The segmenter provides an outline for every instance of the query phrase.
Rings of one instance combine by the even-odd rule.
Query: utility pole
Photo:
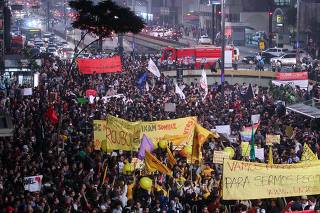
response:
[[[222,95],[224,98],[224,86],[225,78],[224,74],[225,70],[225,0],[221,0],[221,32],[222,39],[221,46],[221,89]]]
[[[47,17],[45,18],[47,18],[46,22],[47,20],[47,30],[49,33],[50,25],[50,0],[47,0],[47,12],[46,10],[47,14],[46,13]]]
[[[216,12],[216,8],[215,3],[214,5],[211,1],[212,11],[212,35],[211,37],[212,41],[212,45],[214,45],[215,37],[215,32],[216,34],[215,29],[215,23],[216,19],[215,21],[216,17],[215,19]]]
[[[296,64],[297,66],[300,65],[300,56],[299,52],[300,48],[300,8],[301,0],[297,0],[297,21],[296,26],[297,24],[296,40],[296,47],[297,45],[296,50],[297,50],[296,53]]]
[[[135,58],[135,41],[136,37],[135,39],[135,34],[133,34],[132,46],[132,50],[133,58]],[[135,0],[132,0],[132,4],[133,12],[136,13],[135,8],[136,4],[135,6],[136,2]]]
[[[67,32],[66,34],[67,30],[66,27],[67,29],[67,21],[66,6],[66,0],[64,0],[63,4],[64,2],[64,8],[63,6],[64,10],[64,28],[65,40],[67,40]]]
[[[183,0],[181,0],[181,23],[183,26],[184,22],[184,5]]]

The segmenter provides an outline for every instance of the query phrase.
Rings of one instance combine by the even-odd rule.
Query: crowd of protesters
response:
[[[205,98],[197,80],[188,85],[181,82],[179,86],[183,89],[186,99],[182,99],[175,93],[173,80],[162,75],[159,79],[149,73],[147,81],[150,86],[149,90],[138,86],[137,81],[146,70],[148,58],[126,55],[123,59],[123,73],[79,76],[76,72],[68,73],[68,66],[54,58],[45,59],[40,71],[39,87],[34,88],[32,96],[20,96],[19,87],[15,81],[6,84],[1,93],[1,112],[10,114],[13,118],[14,128],[13,137],[0,138],[0,212],[110,212],[114,213],[131,212],[260,212],[276,213],[290,210],[319,209],[318,196],[242,201],[223,201],[221,197],[221,188],[222,166],[212,162],[214,150],[220,150],[229,145],[235,150],[234,159],[245,160],[241,155],[239,131],[245,126],[249,126],[251,114],[261,114],[261,122],[255,137],[256,147],[266,147],[265,134],[281,134],[281,143],[273,146],[274,163],[296,163],[300,161],[303,146],[306,142],[314,153],[320,153],[320,137],[319,124],[310,121],[307,117],[290,112],[286,113],[284,106],[277,103],[270,89],[253,85],[254,97],[249,100],[242,100],[241,95],[248,89],[248,84],[225,85],[223,95],[219,83],[209,86],[209,93]],[[188,164],[185,158],[174,152],[177,164],[173,169],[173,177],[168,177],[160,173],[148,174],[154,182],[151,192],[140,188],[139,180],[143,173],[137,170],[128,175],[122,172],[125,163],[130,162],[136,154],[119,150],[109,153],[93,150],[93,128],[92,124],[94,119],[104,119],[109,114],[131,121],[141,120],[150,121],[173,119],[189,116],[197,116],[200,123],[207,129],[214,129],[216,125],[230,125],[234,140],[223,138],[207,141],[202,148],[203,161],[193,164]],[[38,192],[29,192],[24,190],[23,177],[43,174],[42,189]],[[100,97],[121,94],[124,96],[112,98],[105,102],[101,99],[93,103],[78,103],[77,98],[84,97],[86,89],[95,89]],[[302,100],[320,95],[319,88],[315,84],[312,90],[306,91],[295,87],[293,92]],[[57,112],[58,122],[52,122],[46,115],[49,108]],[[168,102],[176,104],[176,112],[165,112],[163,105]],[[165,163],[166,155],[159,149],[155,155]],[[289,125],[293,128],[293,133],[289,137],[285,131]],[[107,164],[106,179],[102,178]],[[285,86],[278,91],[286,91]]]

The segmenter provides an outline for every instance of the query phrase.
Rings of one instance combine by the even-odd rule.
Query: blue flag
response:
[[[139,78],[138,82],[137,82],[139,87],[142,88],[143,87],[145,83],[147,78],[147,74],[149,73],[146,72]]]

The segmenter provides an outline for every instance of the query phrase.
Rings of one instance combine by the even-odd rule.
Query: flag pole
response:
[[[251,144],[250,155],[250,159],[254,161],[255,159],[255,154],[254,139],[254,125],[252,120],[251,122],[252,126],[251,139]]]

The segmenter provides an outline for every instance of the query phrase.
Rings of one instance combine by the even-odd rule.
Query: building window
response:
[[[274,0],[275,4],[278,6],[285,6],[290,4],[290,0]]]

